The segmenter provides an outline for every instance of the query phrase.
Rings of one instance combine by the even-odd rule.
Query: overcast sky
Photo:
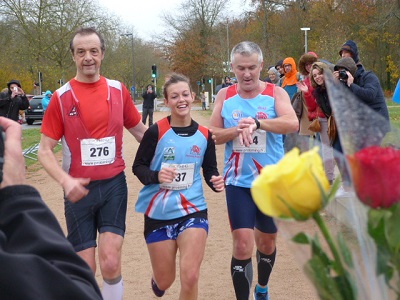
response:
[[[124,22],[129,25],[133,25],[139,37],[145,39],[149,40],[152,34],[163,33],[161,17],[163,11],[172,12],[180,7],[180,4],[185,0],[159,0],[143,1],[121,0],[99,0],[100,4],[122,18]],[[229,0],[229,8],[237,15],[244,11],[243,7],[249,7],[245,3],[250,2],[247,0]]]

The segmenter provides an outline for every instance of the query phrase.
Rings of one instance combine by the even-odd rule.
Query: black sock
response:
[[[244,260],[239,260],[233,257],[232,256],[231,265],[231,274],[237,300],[248,300],[253,277],[253,271],[251,258]]]
[[[274,251],[272,254],[268,255],[264,254],[257,250],[256,255],[257,259],[258,273],[258,284],[262,286],[263,286],[267,285],[275,262],[276,254],[276,247]]]

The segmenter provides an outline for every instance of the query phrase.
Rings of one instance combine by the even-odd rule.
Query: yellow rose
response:
[[[277,164],[265,166],[261,171],[260,176],[252,183],[251,193],[256,204],[263,213],[272,217],[285,218],[295,218],[288,206],[295,210],[301,217],[301,219],[305,219],[322,208],[323,196],[317,182],[317,179],[325,192],[329,191],[330,185],[323,168],[322,160],[318,153],[318,146],[299,155],[299,149],[295,148],[286,154]]]

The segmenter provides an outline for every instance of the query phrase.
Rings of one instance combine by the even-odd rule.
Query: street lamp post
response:
[[[310,29],[309,27],[305,27],[301,28],[302,32],[303,30],[305,34],[305,43],[304,47],[305,49],[305,53],[309,52],[308,51],[308,47],[307,36],[307,31],[311,30]]]
[[[135,66],[135,62],[134,45],[134,38],[132,33],[127,33],[125,34],[121,34],[121,36],[126,36],[131,38],[132,56],[132,64],[133,80],[132,85],[134,88],[132,96],[132,97],[135,102],[136,85],[136,81]]]

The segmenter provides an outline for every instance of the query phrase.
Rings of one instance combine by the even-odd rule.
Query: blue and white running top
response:
[[[253,181],[259,174],[263,166],[276,163],[283,157],[284,153],[282,135],[269,132],[260,129],[253,133],[253,144],[249,147],[240,146],[238,138],[232,141],[226,142],[225,153],[224,177],[226,185],[232,185],[241,187],[250,188]],[[250,99],[242,99],[237,92],[237,84],[233,85],[228,88],[221,112],[224,123],[224,128],[236,127],[240,119],[249,117],[253,117],[259,120],[276,118],[274,91],[275,85],[266,82],[266,87],[263,92],[254,98]]]
[[[157,122],[159,132],[158,137],[158,141],[153,159],[150,165],[150,170],[159,171],[165,165],[175,167],[178,173],[174,180],[171,184],[150,184],[143,187],[139,194],[136,206],[136,211],[143,213],[152,219],[165,220],[169,220],[181,217],[186,215],[204,210],[207,208],[203,191],[201,173],[201,168],[208,141],[208,129],[199,125],[197,132],[191,136],[178,136],[171,127],[167,119],[167,117]]]

